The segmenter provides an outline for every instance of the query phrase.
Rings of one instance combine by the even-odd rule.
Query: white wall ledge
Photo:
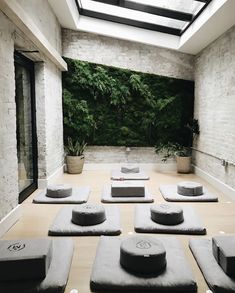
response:
[[[0,8],[15,25],[35,44],[38,49],[54,63],[57,67],[63,71],[67,71],[67,65],[61,56],[53,46],[52,46],[48,40],[38,28],[31,18],[17,2],[16,0],[0,0]]]

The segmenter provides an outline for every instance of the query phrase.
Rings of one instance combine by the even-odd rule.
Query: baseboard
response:
[[[138,166],[146,170],[160,172],[176,171],[176,163],[128,163],[122,163],[124,164],[118,163],[86,163],[85,162],[83,171],[104,170],[111,171],[111,170],[119,168],[124,165],[127,166]]]
[[[228,196],[233,199],[235,198],[235,189],[234,189],[228,185],[211,175],[204,171],[198,167],[194,165],[193,166],[195,174],[204,179],[215,187],[219,190],[224,194]]]
[[[21,209],[21,205],[19,205],[16,207],[7,214],[0,222],[0,238],[17,222],[20,218],[22,214]]]
[[[43,189],[47,187],[49,185],[47,184],[53,183],[54,180],[60,176],[62,176],[64,172],[64,164],[59,168],[52,174],[47,178],[43,179],[38,179],[38,187],[39,189]]]

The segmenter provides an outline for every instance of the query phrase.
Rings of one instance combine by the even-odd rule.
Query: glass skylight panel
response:
[[[152,14],[135,10],[121,7],[114,5],[107,4],[90,0],[82,0],[82,8],[87,10],[91,10],[95,12],[103,13],[119,17],[147,23],[154,24],[181,29],[187,24],[185,23],[187,22],[165,17]]]
[[[155,7],[160,7],[168,9],[173,10],[179,11],[187,13],[196,14],[205,4],[205,3],[197,1],[191,0],[129,0],[130,2],[137,3],[145,5],[149,5]]]
[[[137,27],[161,32],[181,36],[192,23],[209,4],[212,0],[167,0],[76,0],[78,4],[80,14],[86,16],[133,26]]]

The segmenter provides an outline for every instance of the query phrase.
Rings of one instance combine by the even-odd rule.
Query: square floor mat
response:
[[[101,237],[100,241],[97,248],[95,260],[93,266],[90,282],[91,291],[123,291],[127,292],[131,291],[140,292],[152,291],[157,292],[197,292],[197,286],[192,274],[191,269],[186,259],[182,248],[178,240],[173,237],[158,237],[166,249],[167,267],[163,273],[157,276],[137,275],[133,274],[122,268],[120,264],[120,245],[123,238],[117,237]]]
[[[87,226],[83,226],[75,224],[71,221],[73,208],[75,207],[70,206],[68,207],[64,207],[60,210],[55,219],[49,230],[48,235],[59,235],[63,236],[72,235],[74,236],[79,235],[89,236],[110,235],[117,235],[121,234],[120,219],[120,213],[118,207],[114,206],[105,206],[106,220],[102,223],[95,225]]]
[[[193,208],[189,206],[180,206],[183,210],[184,220],[182,223],[175,225],[165,225],[154,222],[151,217],[150,209],[151,205],[140,205],[140,204],[135,207],[135,231],[139,233],[163,233],[186,234],[195,234],[202,235],[206,234],[206,228],[202,224],[200,219]]]
[[[67,197],[61,198],[53,198],[46,196],[46,189],[41,192],[37,195],[35,197],[33,200],[33,203],[42,204],[73,204],[78,203],[76,204],[84,203],[88,201],[90,191],[90,187],[88,186],[84,186],[76,187],[78,186],[73,186],[72,191],[72,195]]]
[[[216,293],[228,293],[235,292],[235,280],[229,277],[223,270],[217,262],[213,254],[212,249],[212,239],[190,239],[189,246],[198,264],[207,283],[211,290]]]
[[[182,201],[183,202],[216,202],[218,201],[218,197],[216,195],[209,193],[205,188],[203,194],[198,196],[187,196],[178,194],[177,189],[177,185],[160,185],[159,189],[162,195],[166,201],[178,202]]]

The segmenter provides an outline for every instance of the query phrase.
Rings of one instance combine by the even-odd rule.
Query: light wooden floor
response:
[[[152,171],[149,172],[150,180],[145,183],[154,196],[155,203],[165,202],[158,189],[160,184],[173,184],[183,180],[192,180],[200,182],[212,192],[216,193],[219,197],[219,203],[190,203],[197,211],[207,229],[207,236],[194,236],[195,237],[208,237],[221,233],[235,233],[235,200],[226,197],[204,181],[193,174],[185,175],[181,175],[174,173],[157,173]],[[23,215],[21,219],[3,238],[7,239],[36,238],[47,237],[48,228],[62,205],[54,205],[32,204],[32,200],[38,190],[23,203]],[[73,289],[77,289],[81,293],[90,293],[89,283],[90,275],[93,262],[99,237],[79,237],[73,237],[75,248],[72,265],[66,290],[65,292],[68,293]],[[100,202],[101,191],[104,184],[110,182],[110,171],[85,171],[80,175],[71,175],[65,174],[56,180],[58,182],[68,183],[78,185],[90,185],[92,190],[90,195],[89,202]],[[188,260],[191,265],[193,271],[198,285],[198,293],[205,293],[208,288],[200,271],[188,247],[188,241],[191,236],[183,235],[174,235],[181,241]],[[119,204],[121,215],[122,235],[135,234],[133,222],[134,216],[134,204]],[[188,203],[181,203],[185,205]]]

